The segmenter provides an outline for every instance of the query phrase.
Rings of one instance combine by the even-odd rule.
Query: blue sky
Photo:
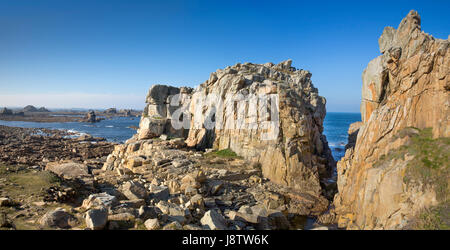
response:
[[[143,109],[145,96],[149,87],[157,83],[179,86],[196,86],[208,79],[210,72],[239,62],[276,63],[289,58],[293,60],[293,66],[311,71],[313,83],[328,100],[327,111],[358,112],[361,93],[361,74],[369,61],[379,55],[378,38],[385,26],[397,27],[403,17],[413,8],[422,16],[422,30],[438,38],[447,39],[450,29],[450,1],[378,1],[371,3],[364,1],[212,1],[139,1],[135,0],[119,1],[114,0],[100,1],[0,0],[0,106],[23,106],[27,104],[50,107],[131,108]]]

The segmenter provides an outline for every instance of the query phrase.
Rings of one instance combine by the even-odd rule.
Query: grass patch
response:
[[[408,162],[403,181],[408,185],[418,182],[424,184],[424,187],[430,187],[434,188],[437,194],[437,199],[441,202],[448,201],[450,172],[449,164],[450,160],[450,138],[444,137],[432,139],[432,128],[427,128],[422,130],[410,127],[400,131],[393,139],[409,137],[408,143],[395,150],[392,151],[386,155],[381,156],[380,160],[373,166],[378,167],[385,165],[395,159],[404,159],[405,155],[410,155],[415,158]]]
[[[40,229],[40,226],[36,223],[38,218],[39,218],[46,212],[57,207],[61,207],[66,208],[66,212],[70,210],[70,206],[63,204],[47,204],[39,208],[34,206],[32,202],[38,202],[42,201],[46,194],[46,190],[51,187],[62,187],[62,181],[59,177],[52,173],[47,171],[36,171],[23,166],[17,165],[10,166],[0,165],[0,179],[3,179],[0,183],[0,196],[6,196],[12,199],[17,205],[17,206],[5,207],[0,207],[0,213],[6,214],[13,223],[15,228],[19,230],[25,230]],[[21,209],[17,209],[18,205],[31,205],[33,213],[39,210],[39,215],[24,216]],[[30,224],[29,220],[34,220],[35,222]]]
[[[409,138],[407,143],[399,148],[381,157],[374,167],[380,167],[390,163],[393,159],[399,159],[404,160],[406,154],[415,157],[407,163],[405,172],[403,178],[403,182],[407,185],[416,185],[421,182],[423,188],[427,189],[431,188],[435,190],[439,204],[440,205],[422,210],[408,226],[412,229],[434,230],[439,229],[450,230],[450,203],[449,195],[450,191],[449,187],[450,173],[450,138],[446,137],[436,138],[432,138],[432,128],[420,129],[409,127],[398,132],[393,138],[393,140],[406,138]]]
[[[214,156],[224,158],[239,158],[239,157],[235,152],[230,149],[225,149],[223,150],[222,150],[211,152],[204,155],[208,157]]]
[[[7,194],[11,197],[32,197],[42,195],[43,191],[53,186],[61,186],[61,179],[53,173],[46,171],[22,170],[14,171],[14,167],[9,167],[10,171],[5,171],[6,167],[1,167],[0,176],[1,178],[5,178],[9,185],[2,186],[2,192]]]
[[[450,230],[450,201],[445,201],[447,202],[442,203],[438,206],[432,208],[426,209],[418,215],[416,219],[412,223],[411,228],[419,230]]]
[[[414,160],[409,162],[407,168],[404,178],[405,183],[409,184],[414,181],[419,181],[427,186],[433,186],[436,191],[438,200],[443,201],[448,201],[449,187],[448,183],[450,176],[449,166],[450,162],[450,138],[442,138],[432,139],[432,131],[430,127],[419,131],[419,134],[411,137],[411,143],[402,149],[409,154],[414,156]]]

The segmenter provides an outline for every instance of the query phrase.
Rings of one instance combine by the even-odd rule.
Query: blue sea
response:
[[[105,138],[109,141],[115,142],[122,143],[129,139],[136,133],[135,129],[130,128],[130,126],[139,126],[140,117],[115,117],[111,119],[106,119],[101,121],[97,123],[82,123],[78,122],[56,123],[27,122],[19,121],[0,121],[0,125],[15,127],[32,128],[62,129],[81,134],[85,133],[91,135],[95,137],[100,137]]]
[[[29,128],[38,128],[59,129],[68,130],[82,134],[83,133],[91,134],[92,136],[105,138],[109,141],[122,143],[133,136],[137,130],[130,128],[130,126],[139,126],[140,117],[113,117],[115,118],[103,120],[97,123],[81,123],[77,122],[61,123],[43,123],[33,122],[11,121],[0,121],[0,125]],[[338,160],[345,155],[345,145],[347,142],[347,131],[350,124],[357,121],[360,121],[360,113],[340,113],[328,112],[324,122],[324,133],[326,136],[334,158]]]
[[[348,136],[347,132],[350,124],[356,122],[361,121],[361,113],[345,113],[331,112],[327,112],[324,122],[324,134],[328,141],[333,156],[336,161],[340,160],[345,154],[345,145],[347,144]]]

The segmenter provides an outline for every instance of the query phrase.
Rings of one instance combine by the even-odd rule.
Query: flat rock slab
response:
[[[65,178],[66,179],[73,179],[87,177],[91,176],[89,173],[88,167],[86,165],[78,163],[73,162],[63,163],[52,162],[47,164],[45,170],[50,171],[61,177]]]

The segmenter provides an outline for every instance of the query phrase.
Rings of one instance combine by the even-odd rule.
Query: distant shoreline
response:
[[[16,114],[10,115],[4,115],[0,114],[0,120],[5,121],[20,121],[29,122],[52,123],[80,122],[84,122],[83,121],[84,116],[85,118],[86,112],[75,112],[25,112],[21,115]],[[141,112],[136,111],[132,111],[127,115],[123,113],[114,113],[114,114],[103,112],[96,112],[97,117],[103,117],[106,119],[110,119],[114,117],[139,117],[141,114]]]

